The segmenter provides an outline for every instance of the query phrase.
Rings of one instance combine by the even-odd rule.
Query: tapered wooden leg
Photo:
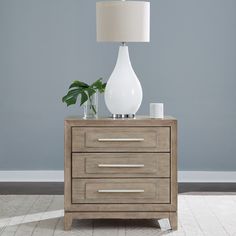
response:
[[[64,230],[71,230],[72,223],[73,219],[71,214],[70,213],[66,213],[65,211],[64,216]]]
[[[177,212],[171,212],[170,215],[169,219],[172,230],[177,230],[178,227],[177,222]]]

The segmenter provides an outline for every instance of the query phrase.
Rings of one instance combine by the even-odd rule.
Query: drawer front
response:
[[[170,203],[170,179],[72,179],[72,203],[136,203]]]
[[[85,178],[92,177],[170,177],[170,153],[72,153],[72,177],[76,178],[77,177]]]
[[[168,152],[170,151],[170,127],[101,127],[97,128],[93,127],[72,127],[72,152],[109,152],[113,151],[118,152]]]

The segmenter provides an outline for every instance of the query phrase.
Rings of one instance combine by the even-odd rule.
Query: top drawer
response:
[[[136,152],[170,152],[170,127],[72,127],[72,152]]]

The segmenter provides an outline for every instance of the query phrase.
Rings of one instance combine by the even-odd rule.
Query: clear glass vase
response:
[[[89,98],[84,104],[84,117],[82,118],[87,119],[94,119],[98,118],[98,94],[96,91],[96,93],[89,97]]]

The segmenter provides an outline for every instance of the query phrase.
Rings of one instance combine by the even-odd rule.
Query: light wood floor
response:
[[[179,195],[178,202],[179,200],[179,230],[174,232],[163,232],[159,229],[155,220],[92,220],[74,221],[72,230],[68,232],[63,231],[63,195],[0,195],[0,234],[5,236],[16,235],[26,236],[30,235],[45,236],[53,235],[58,236],[67,235],[90,236],[135,236],[180,235],[198,235],[221,236],[227,235],[236,236],[236,195]]]

